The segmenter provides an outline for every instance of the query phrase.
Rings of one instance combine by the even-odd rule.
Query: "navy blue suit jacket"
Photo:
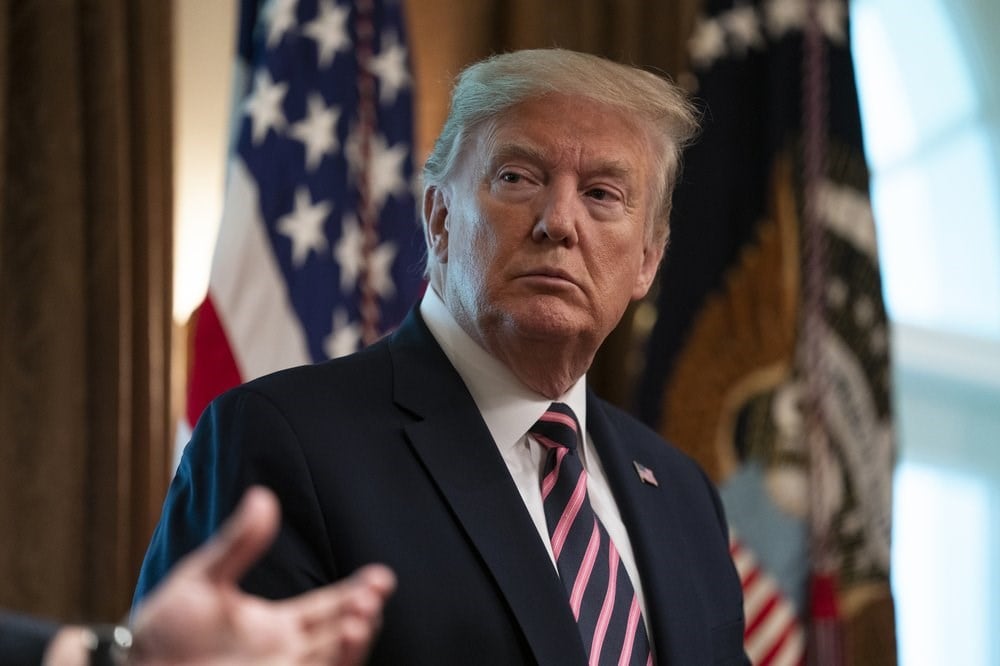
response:
[[[275,545],[242,583],[247,590],[274,598],[287,597],[339,579],[365,563],[382,562],[396,570],[399,587],[386,606],[383,626],[369,662],[390,665],[577,665],[587,663],[564,590],[511,477],[470,394],[416,311],[392,336],[355,355],[321,364],[283,371],[249,383],[218,398],[202,416],[172,484],[140,575],[136,599],[147,593],[177,559],[206,539],[230,512],[248,484],[264,484],[274,489],[282,501],[283,525]],[[743,649],[742,595],[729,554],[725,522],[715,489],[698,467],[647,428],[591,394],[588,398],[588,427],[631,539],[646,598],[654,648],[660,664],[747,664]],[[632,461],[653,469],[660,487],[641,483]]]
[[[0,611],[0,666],[23,666],[41,663],[46,647],[60,627],[56,623]]]

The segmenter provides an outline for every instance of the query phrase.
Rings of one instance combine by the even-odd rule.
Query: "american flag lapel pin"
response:
[[[633,465],[640,480],[644,483],[658,488],[658,482],[652,470],[637,461],[633,460]]]

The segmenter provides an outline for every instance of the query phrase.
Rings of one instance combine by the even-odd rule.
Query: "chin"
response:
[[[571,308],[547,306],[542,303],[525,308],[521,307],[508,310],[505,318],[508,325],[520,335],[530,339],[553,340],[562,340],[578,337],[591,331],[594,323],[587,321]]]

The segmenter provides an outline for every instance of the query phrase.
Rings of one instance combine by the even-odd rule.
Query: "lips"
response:
[[[568,283],[579,288],[580,286],[572,274],[564,270],[553,267],[540,267],[516,272],[516,277],[522,279],[526,279],[553,284]]]
[[[575,283],[575,281],[571,274],[563,270],[556,268],[539,268],[537,269],[529,270],[524,272],[524,276],[534,276],[558,278]]]

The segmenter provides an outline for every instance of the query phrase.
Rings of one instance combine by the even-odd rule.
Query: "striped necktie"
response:
[[[591,506],[587,492],[587,476],[576,450],[581,427],[571,408],[563,403],[553,403],[529,432],[548,452],[541,479],[541,493],[551,543],[559,574],[566,588],[570,605],[583,641],[590,665],[635,666],[651,666],[653,661],[636,594],[616,548]]]

